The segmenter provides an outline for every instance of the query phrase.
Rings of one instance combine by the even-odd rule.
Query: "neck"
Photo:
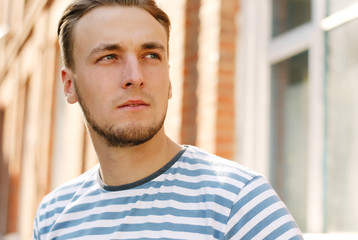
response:
[[[180,151],[181,147],[168,138],[165,134],[163,128],[150,140],[137,146],[129,147],[109,147],[101,137],[90,131],[93,143],[99,160],[101,176],[105,184],[112,186],[118,186],[135,182],[148,176],[160,169],[166,164]]]

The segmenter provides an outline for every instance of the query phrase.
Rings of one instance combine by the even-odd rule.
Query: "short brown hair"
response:
[[[126,6],[135,6],[141,8],[145,10],[153,16],[164,28],[166,32],[169,42],[170,28],[170,21],[168,15],[164,11],[159,8],[154,0],[74,0],[67,8],[64,12],[59,22],[58,27],[58,34],[63,62],[65,66],[70,68],[74,68],[73,47],[73,30],[76,24],[80,19],[83,16],[91,10],[98,7],[103,6],[113,6],[117,5]]]

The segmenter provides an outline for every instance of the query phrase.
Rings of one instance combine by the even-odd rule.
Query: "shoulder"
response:
[[[98,165],[88,171],[77,177],[61,185],[44,197],[38,208],[37,217],[40,221],[54,219],[56,215],[60,214],[68,203],[75,200],[96,184],[98,168]]]
[[[68,197],[74,194],[80,189],[87,188],[93,185],[96,181],[97,177],[97,172],[99,167],[97,164],[96,166],[86,172],[75,178],[61,185],[44,197],[43,202],[44,203],[48,203],[52,200],[61,198],[60,199],[64,197],[64,195],[68,196]]]
[[[218,177],[222,179],[231,179],[242,182],[242,184],[245,184],[257,177],[262,177],[262,175],[238,163],[231,160],[225,159],[213,154],[207,152],[199,148],[192,146],[186,146],[186,151],[183,155],[181,159],[181,163],[187,168],[197,171],[198,174],[204,174],[213,175]]]
[[[192,146],[186,146],[186,150],[181,157],[176,163],[173,170],[182,180],[191,184],[192,188],[207,188],[208,192],[217,194],[225,197],[233,204],[239,196],[241,192],[249,186],[255,185],[256,187],[267,184],[267,179],[260,174],[236,162],[222,158],[213,154],[211,154],[199,148]]]
[[[231,195],[225,193],[225,196],[230,196],[231,205],[225,235],[227,239],[253,239],[251,238],[263,239],[266,237],[269,239],[275,239],[280,236],[284,239],[302,239],[300,231],[291,215],[286,207],[265,177],[258,173],[236,162],[224,159],[195,147],[188,146],[186,152],[183,154],[182,161],[183,168],[190,169],[197,172],[194,175],[198,176],[206,182],[207,178],[216,184],[210,185],[230,191]]]
[[[252,175],[258,175],[258,173],[234,161],[223,158],[213,154],[194,146],[186,145],[186,152],[182,155],[189,161],[193,163],[200,164],[204,164],[219,167],[219,166],[226,167],[229,169],[236,170]]]

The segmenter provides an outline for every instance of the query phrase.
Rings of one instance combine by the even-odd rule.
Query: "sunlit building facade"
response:
[[[57,23],[69,0],[0,0],[0,166],[0,239],[31,239],[32,225],[37,206],[45,194],[66,181],[80,174],[97,163],[97,159],[86,131],[79,106],[66,103],[61,86],[60,71],[62,66],[57,39]],[[235,135],[234,128],[234,92],[236,44],[237,29],[235,20],[238,10],[239,2],[235,0],[219,1],[177,0],[173,1],[159,0],[158,4],[170,15],[172,22],[172,30],[170,42],[170,72],[173,89],[173,96],[171,100],[165,125],[167,133],[179,143],[197,145],[209,151],[233,160],[234,156]]]
[[[358,239],[358,196],[355,186],[358,182],[358,94],[358,0],[157,0],[158,4],[167,12],[173,22],[170,43],[170,70],[173,92],[165,125],[168,135],[179,143],[196,145],[210,152],[241,163],[266,175],[294,216],[307,239]],[[56,32],[58,19],[70,0],[0,0],[0,239],[31,239],[32,223],[38,204],[46,193],[97,164],[96,155],[86,131],[80,109],[77,105],[69,105],[66,101],[61,87],[60,70],[62,66]]]

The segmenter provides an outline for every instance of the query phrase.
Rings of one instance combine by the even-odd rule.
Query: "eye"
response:
[[[107,60],[111,60],[116,59],[116,56],[114,55],[108,55],[104,57],[101,59]]]
[[[102,61],[107,61],[116,60],[117,58],[117,56],[113,54],[109,54],[111,55],[107,55],[98,59],[97,62]]]
[[[154,59],[159,59],[160,61],[161,58],[159,54],[154,53],[150,53],[146,55],[145,54],[145,58]]]

